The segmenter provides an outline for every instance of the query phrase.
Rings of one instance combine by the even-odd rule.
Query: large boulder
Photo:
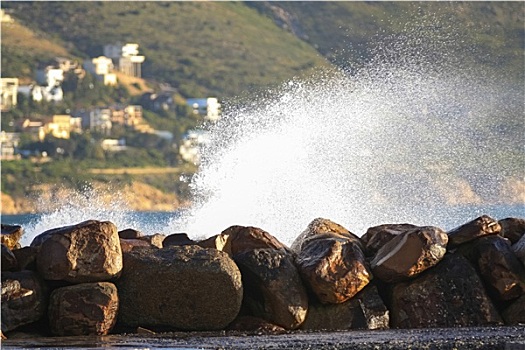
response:
[[[488,236],[479,239],[467,245],[462,246],[459,252],[465,255],[477,269],[488,290],[500,300],[506,301],[516,299],[525,293],[525,269],[518,259],[511,250],[510,242],[506,239],[500,236]]]
[[[170,329],[191,330],[218,330],[224,328],[235,319],[240,309],[242,301],[243,289],[240,271],[232,259],[225,253],[211,249],[206,249],[196,246],[176,246],[159,249],[146,250],[148,249],[135,250],[124,254],[124,268],[121,276],[116,282],[120,300],[119,322],[129,327],[166,327]]]
[[[311,301],[305,322],[301,325],[301,329],[306,330],[335,330],[358,329],[385,329],[389,328],[389,312],[378,293],[377,287],[373,285],[369,284],[353,298],[343,303],[337,304],[324,304],[317,301]]]
[[[1,293],[1,326],[2,332],[8,332],[21,326],[35,322],[42,318],[47,308],[47,288],[44,283],[34,271],[21,271],[19,272],[2,272]]]
[[[2,244],[1,245],[1,271],[14,271],[18,269],[18,262],[15,256],[12,252],[6,245]]]
[[[122,268],[122,252],[116,226],[112,222],[91,220],[74,225],[50,230],[41,234],[34,239],[30,245],[39,249],[36,260],[38,271],[45,280],[63,280],[73,283],[95,282],[109,280],[118,276]]]
[[[345,235],[328,233],[313,235],[303,241],[296,258],[296,265],[303,279],[322,303],[342,303],[353,297],[369,283],[372,277],[366,262],[364,254],[355,240]]]
[[[235,260],[241,271],[245,290],[244,303],[254,316],[260,317],[274,324],[287,329],[297,329],[305,319],[308,308],[308,298],[299,274],[293,262],[293,256],[284,250],[278,250],[267,248],[250,250],[235,255]]]
[[[96,283],[87,283],[68,286],[56,289],[52,292],[49,303],[49,320],[51,332],[55,335],[60,336],[101,335],[105,335],[109,333],[115,324],[117,319],[118,303],[118,297],[117,290],[114,284],[107,282],[100,282]]]
[[[232,256],[248,251],[256,249],[270,248],[273,249],[286,249],[286,247],[273,236],[269,233],[257,227],[235,225],[228,228],[219,234],[199,242],[197,244],[204,248],[211,248],[223,251]]]
[[[291,249],[296,252],[302,251],[302,246],[306,240],[316,235],[327,234],[334,236],[342,236],[352,240],[359,244],[361,249],[364,249],[359,238],[344,227],[328,219],[321,218],[317,218],[310,222],[305,230],[295,239],[291,246]]]
[[[20,247],[19,241],[23,234],[23,228],[18,225],[13,225],[1,224],[1,243],[7,246],[11,251]]]
[[[507,218],[497,221],[501,227],[501,231],[500,234],[504,237],[510,240],[513,245],[520,240],[525,234],[525,219],[521,218]]]
[[[393,286],[390,305],[391,326],[395,328],[420,328],[498,325],[502,324],[502,320],[488,296],[478,275],[467,259],[460,255],[454,254],[447,254],[438,265],[412,280],[401,282]]]
[[[404,223],[406,224],[387,224],[376,226],[369,228],[365,234],[360,238],[364,245],[364,251],[367,256],[373,257],[377,252],[381,248],[387,243],[395,237],[402,233],[418,227],[416,225],[410,224]]]
[[[486,215],[483,215],[473,220],[447,232],[449,238],[449,242],[448,244],[450,248],[458,246],[465,243],[487,235],[498,235],[501,231],[501,227],[499,223],[494,219]]]
[[[448,237],[446,233],[437,227],[428,226],[426,227],[417,227],[398,235],[383,246],[376,254],[371,262],[371,266],[374,276],[388,283],[392,283],[408,279],[417,275],[435,265],[442,259],[446,252]]]

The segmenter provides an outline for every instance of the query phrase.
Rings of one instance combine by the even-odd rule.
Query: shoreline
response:
[[[413,349],[449,349],[453,348],[470,349],[492,349],[525,350],[525,325],[516,326],[408,329],[366,330],[332,331],[292,331],[281,334],[262,334],[233,331],[201,332],[173,332],[153,334],[145,334],[93,336],[30,338],[11,338],[2,341],[2,348],[9,349],[32,348],[66,348],[70,347],[83,348],[107,347],[112,348],[138,348],[143,347],[189,349],[300,349],[386,349],[390,350]]]

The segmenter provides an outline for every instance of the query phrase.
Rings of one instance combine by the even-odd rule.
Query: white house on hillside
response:
[[[7,111],[16,106],[18,101],[17,96],[19,84],[19,78],[1,78],[0,95],[0,107],[1,111]]]
[[[123,73],[127,75],[140,78],[141,76],[141,66],[145,59],[144,56],[139,55],[139,45],[135,43],[128,43],[124,45],[119,43],[112,45],[104,45],[104,56],[108,57],[114,60],[114,62],[118,62],[118,70]]]
[[[92,74],[94,74],[99,80],[103,81],[104,85],[109,85],[113,86],[117,84],[117,79],[116,74],[113,73],[114,66],[113,61],[111,58],[104,56],[101,56],[88,60],[84,62],[84,69]]]
[[[191,98],[186,101],[187,105],[193,108],[193,113],[203,115],[206,119],[211,121],[215,121],[219,120],[220,116],[220,110],[221,106],[217,98],[211,97],[206,98]]]

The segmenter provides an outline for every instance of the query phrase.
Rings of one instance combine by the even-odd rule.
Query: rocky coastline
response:
[[[2,225],[2,291],[1,320],[3,345],[21,338],[39,339],[76,336],[161,335],[167,332],[224,332],[223,336],[240,333],[296,336],[318,331],[329,332],[364,330],[389,330],[403,332],[430,329],[462,329],[474,327],[521,329],[525,322],[525,218],[507,218],[499,221],[484,215],[447,232],[437,227],[403,224],[387,224],[370,228],[361,238],[329,219],[315,218],[289,247],[261,228],[245,226],[232,226],[216,235],[201,241],[193,241],[185,233],[145,235],[131,228],[117,228],[112,222],[91,220],[46,231],[35,237],[30,246],[20,247],[19,240],[23,233],[23,227]]]

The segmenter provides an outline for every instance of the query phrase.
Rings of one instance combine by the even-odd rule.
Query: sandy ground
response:
[[[42,349],[61,348],[93,349],[97,348],[114,349],[124,349],[128,348],[139,349],[482,349],[525,350],[525,325],[513,327],[495,327],[440,329],[361,331],[322,332],[293,332],[277,335],[261,334],[257,335],[241,333],[222,332],[186,333],[181,332],[150,335],[114,335],[98,337],[24,338],[4,340],[1,345],[2,349],[11,349],[38,348]]]

